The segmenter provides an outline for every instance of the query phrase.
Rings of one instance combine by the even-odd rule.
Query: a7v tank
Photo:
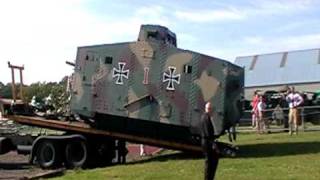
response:
[[[137,41],[129,42],[78,47],[75,70],[73,77],[71,103],[72,112],[78,114],[83,118],[92,121],[97,128],[162,139],[171,139],[177,141],[191,141],[193,136],[197,135],[196,127],[204,110],[205,102],[211,102],[213,109],[213,120],[215,135],[220,135],[239,120],[241,112],[241,100],[243,93],[244,72],[242,68],[224,60],[187,50],[177,48],[176,35],[167,28],[159,25],[142,25]]]

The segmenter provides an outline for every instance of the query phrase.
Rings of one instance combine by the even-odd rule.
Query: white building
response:
[[[245,95],[246,99],[251,99],[252,95],[255,90],[260,90],[264,91],[271,90],[278,90],[282,89],[287,85],[291,86],[295,86],[295,89],[299,91],[316,92],[314,91],[320,90],[320,49],[311,49],[307,50],[301,50],[295,51],[274,53],[239,57],[236,58],[235,63],[240,66],[245,68]]]

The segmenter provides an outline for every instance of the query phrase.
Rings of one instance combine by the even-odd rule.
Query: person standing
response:
[[[258,110],[257,106],[259,101],[259,98],[258,91],[254,91],[254,95],[251,103],[252,111],[251,109],[252,117],[252,128],[258,128]]]
[[[257,115],[258,116],[257,119],[257,129],[259,134],[262,133],[262,132],[267,130],[268,123],[266,118],[264,118],[264,113],[266,106],[266,104],[265,104],[262,96],[260,95],[258,99],[259,99],[259,101],[257,105],[258,112]]]
[[[283,110],[280,105],[281,104],[277,104],[277,105],[274,110],[272,114],[272,119],[276,121],[277,125],[279,125],[279,126],[284,124],[284,115]]]
[[[126,141],[124,140],[119,140],[117,141],[118,155],[118,163],[123,164],[127,163],[126,162],[126,156],[128,153],[128,149],[126,147]]]
[[[206,180],[210,180],[214,179],[215,174],[218,164],[218,162],[219,158],[217,152],[213,150],[214,140],[214,128],[211,121],[211,119],[212,109],[210,101],[205,106],[205,113],[202,115],[200,123],[201,141],[201,143],[203,151],[205,158],[205,164],[204,179]]]
[[[291,90],[290,88],[288,94],[286,97],[286,101],[288,102],[289,106],[289,112],[288,116],[289,120],[289,134],[292,135],[293,129],[292,129],[294,125],[295,133],[298,134],[298,119],[299,114],[298,107],[303,103],[303,99],[301,95],[295,91],[294,87],[291,87]]]
[[[145,149],[144,144],[140,144],[140,156],[146,156],[146,152]]]

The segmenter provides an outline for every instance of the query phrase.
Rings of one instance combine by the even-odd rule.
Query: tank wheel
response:
[[[48,140],[40,143],[39,146],[37,150],[37,159],[39,166],[46,169],[48,168],[52,168],[57,166],[60,161],[59,160],[58,148],[56,144],[52,141],[48,141]]]
[[[77,140],[75,140],[67,143],[65,150],[65,160],[66,166],[67,168],[71,168],[82,167],[86,161],[87,159],[87,148],[85,142],[81,140],[75,141]]]

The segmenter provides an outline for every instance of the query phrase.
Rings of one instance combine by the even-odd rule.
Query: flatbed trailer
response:
[[[97,166],[114,163],[115,162],[124,163],[127,152],[125,144],[126,141],[136,143],[151,145],[165,148],[190,152],[201,152],[202,150],[200,144],[191,144],[182,142],[178,142],[134,135],[130,134],[97,129],[84,122],[78,121],[64,121],[48,119],[34,116],[12,115],[8,115],[7,118],[20,124],[49,129],[62,131],[66,134],[61,135],[38,136],[30,146],[20,146],[10,142],[10,139],[4,138],[0,139],[0,149],[6,149],[17,150],[26,154],[30,153],[30,163],[38,164],[44,168],[55,168],[63,165],[70,168],[88,166]],[[13,148],[8,148],[4,146],[15,147]]]
[[[88,124],[82,122],[76,121],[66,121],[52,120],[39,117],[28,116],[14,115],[6,116],[10,119],[21,124],[40,127],[42,128],[46,128],[54,130],[59,130],[69,132],[74,134],[75,133],[94,135],[98,135],[104,137],[109,137],[113,138],[126,140],[126,141],[138,143],[152,145],[172,149],[186,151],[191,151],[198,152],[202,151],[201,146],[192,144],[188,144],[180,142],[168,141],[157,139],[132,135],[121,133],[114,132],[106,130],[101,130],[93,128]]]

